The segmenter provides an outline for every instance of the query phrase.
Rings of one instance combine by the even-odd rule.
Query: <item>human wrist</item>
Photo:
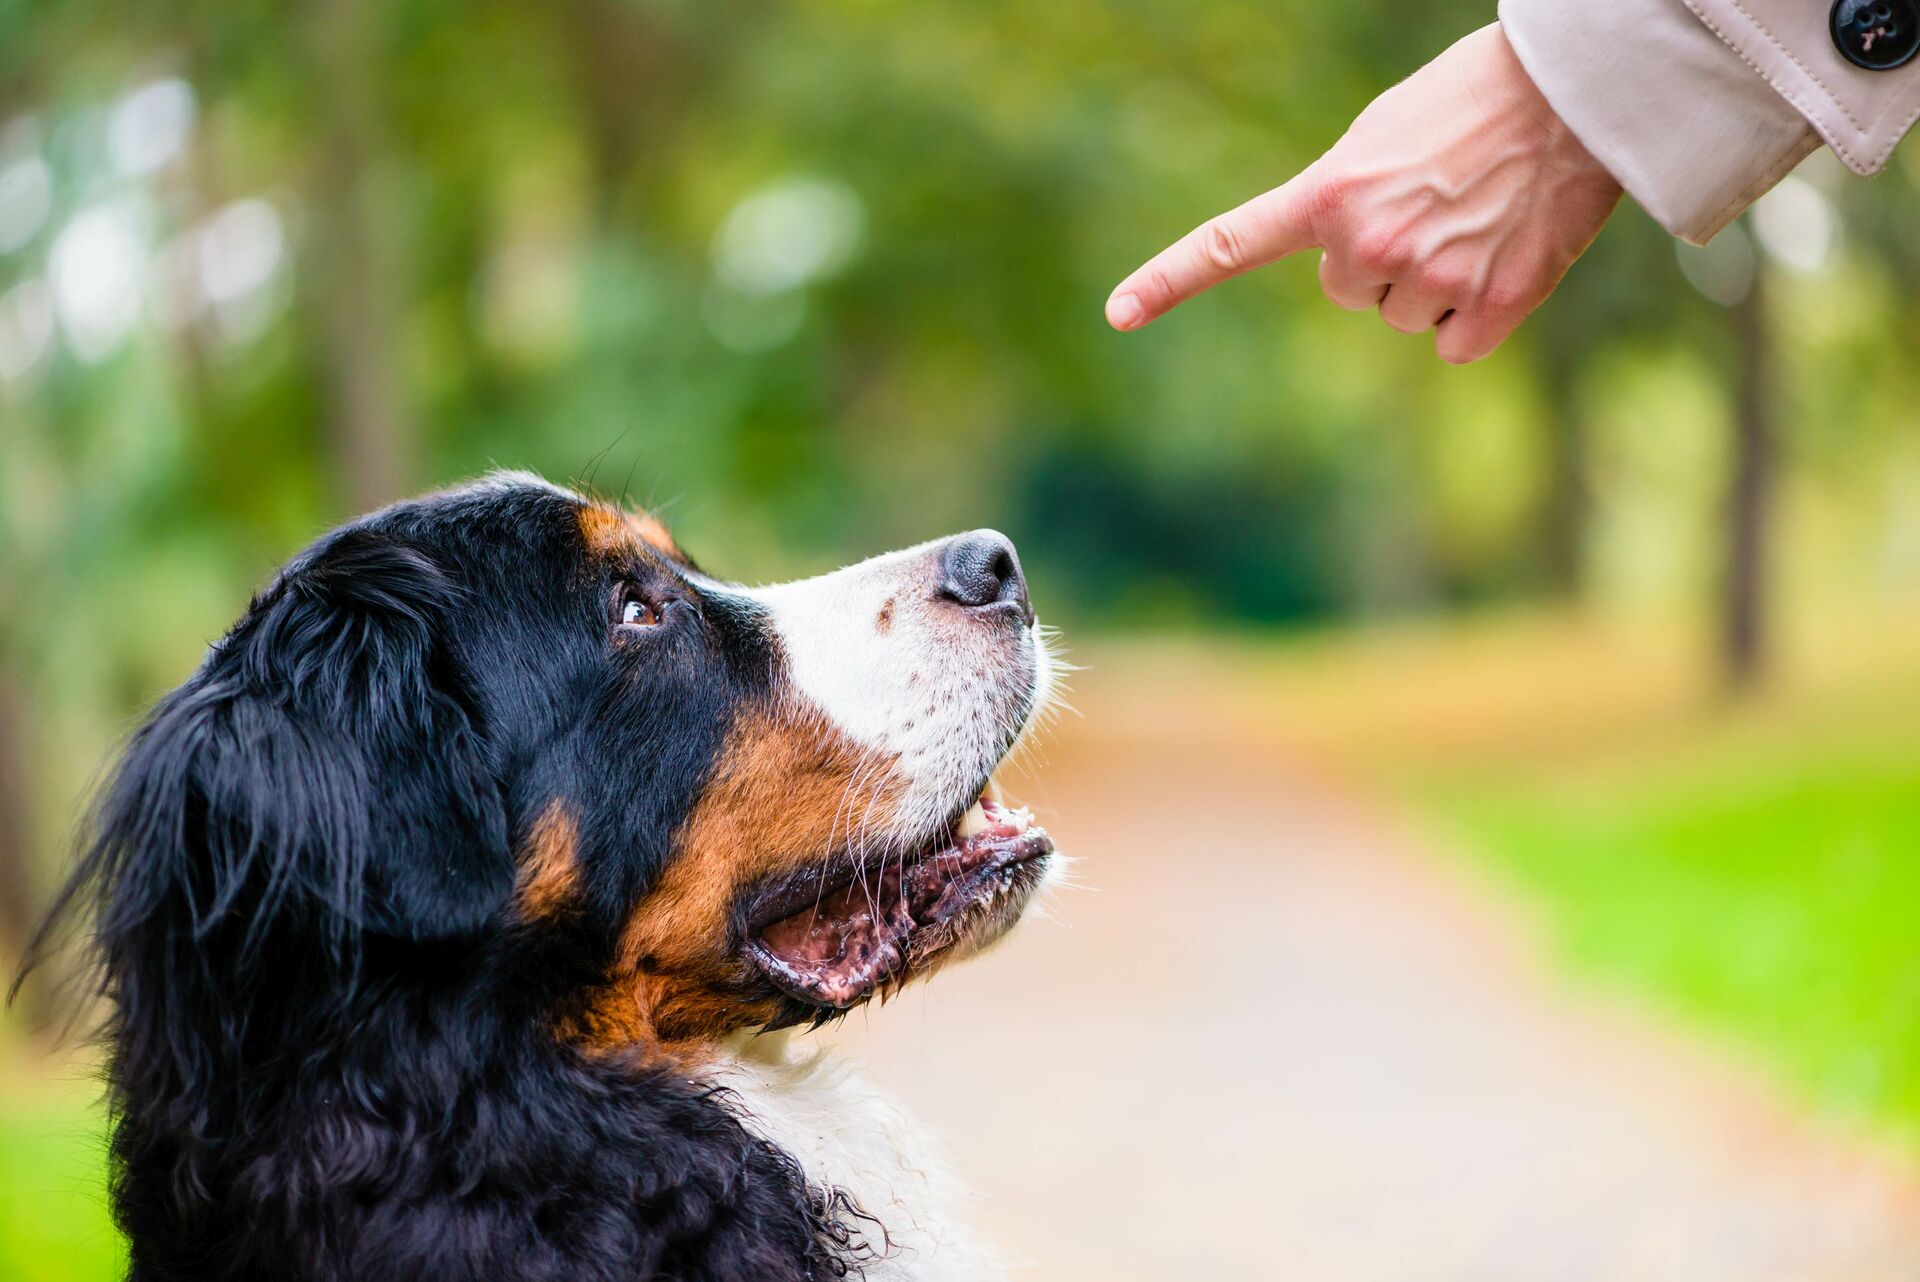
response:
[[[1514,49],[1501,24],[1496,22],[1475,34],[1486,41],[1486,56],[1489,73],[1496,77],[1515,117],[1514,127],[1524,131],[1544,168],[1565,181],[1585,183],[1617,195],[1622,191],[1619,182],[1562,117],[1538,85]]]
[[[1568,5],[1564,0],[1499,0],[1500,26],[1507,44],[1553,110],[1592,155],[1651,216],[1675,236],[1698,244],[1706,241],[1819,142],[1812,128],[1679,0],[1608,0],[1603,4]]]

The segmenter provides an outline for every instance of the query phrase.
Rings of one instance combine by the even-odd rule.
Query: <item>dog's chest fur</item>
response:
[[[860,1210],[878,1220],[891,1244],[882,1258],[867,1264],[864,1275],[872,1282],[990,1282],[1006,1275],[1004,1264],[979,1236],[972,1223],[973,1198],[946,1167],[933,1141],[905,1111],[860,1079],[850,1066],[820,1049],[796,1047],[790,1032],[741,1039],[703,1076],[730,1091],[745,1125],[795,1159],[814,1188],[844,1192]],[[868,1223],[857,1224],[876,1251],[882,1249],[881,1234]]]

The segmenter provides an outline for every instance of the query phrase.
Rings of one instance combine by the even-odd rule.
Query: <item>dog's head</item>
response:
[[[1049,869],[1051,840],[994,792],[991,774],[1048,701],[1054,672],[1012,544],[985,530],[926,544],[806,581],[751,589],[700,572],[657,523],[526,477],[504,476],[388,509],[327,535],[293,561],[138,734],[106,803],[90,873],[102,890],[109,969],[116,949],[178,949],[182,967],[267,954],[324,965],[347,952],[361,978],[482,966],[540,998],[566,1036],[603,1047],[695,1048],[731,1030],[822,1019],[993,941],[1015,921]],[[165,973],[119,958],[118,984]]]

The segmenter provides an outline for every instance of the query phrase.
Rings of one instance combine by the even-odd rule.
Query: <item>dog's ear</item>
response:
[[[422,553],[371,534],[349,532],[286,585],[290,599],[270,620],[274,634],[249,647],[249,659],[269,688],[278,674],[294,711],[361,772],[360,805],[347,800],[337,816],[359,847],[363,886],[361,924],[373,932],[406,938],[435,939],[473,934],[510,895],[513,872],[502,795],[467,674],[454,641],[459,630],[470,626],[472,604],[466,593]]]
[[[191,681],[168,697],[134,738],[100,811],[94,847],[82,870],[101,899],[103,942],[111,949],[116,928],[139,933],[141,920],[186,926],[195,941],[217,936],[250,944],[287,931],[334,944],[368,935],[415,941],[453,940],[475,934],[511,894],[512,869],[501,793],[453,634],[464,622],[465,594],[425,554],[375,533],[349,530],[294,566],[259,599]]]

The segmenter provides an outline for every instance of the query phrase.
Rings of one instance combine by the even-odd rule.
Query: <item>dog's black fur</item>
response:
[[[846,1275],[863,1251],[856,1209],[810,1190],[791,1158],[750,1134],[712,1093],[658,1067],[578,1052],[552,1034],[554,1005],[605,963],[621,919],[665,860],[667,836],[709,772],[730,704],[767,678],[752,621],[697,608],[643,657],[608,654],[603,619],[611,578],[580,555],[576,501],[537,484],[497,482],[392,508],[326,537],[293,562],[131,740],[62,911],[97,914],[96,943],[110,1009],[113,1199],[138,1282],[316,1282],[705,1279],[763,1282]],[[543,806],[560,797],[580,816],[584,892],[564,931],[513,916],[514,850]],[[622,576],[656,576],[671,596],[666,569],[636,562]]]

